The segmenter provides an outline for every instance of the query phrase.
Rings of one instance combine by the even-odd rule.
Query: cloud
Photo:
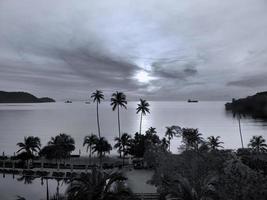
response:
[[[48,0],[44,1],[24,0],[2,0],[0,4],[0,79],[1,89],[12,90],[24,90],[35,93],[40,96],[51,96],[58,99],[71,98],[88,98],[88,92],[97,89],[102,89],[109,94],[115,90],[126,91],[130,99],[136,99],[141,96],[156,100],[167,100],[186,99],[192,96],[201,99],[224,99],[229,98],[233,95],[242,95],[253,90],[262,90],[266,83],[265,78],[262,74],[266,73],[267,45],[264,41],[267,34],[267,9],[265,0],[253,2],[246,0],[223,1],[219,0],[183,0],[179,1],[173,0],[162,1],[158,0],[137,1],[123,0],[112,0],[103,2],[95,0],[88,2],[67,1],[61,0],[56,1]],[[143,70],[151,77],[149,81],[139,81],[135,78],[137,73]]]
[[[267,75],[265,74],[259,74],[257,75],[247,76],[240,79],[241,80],[231,81],[226,84],[229,86],[245,87],[252,88],[266,87],[267,83]]]

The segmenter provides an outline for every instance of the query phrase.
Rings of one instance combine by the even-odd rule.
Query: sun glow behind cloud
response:
[[[135,74],[134,79],[137,79],[138,82],[143,83],[148,83],[153,80],[157,80],[156,79],[155,77],[151,77],[147,71],[146,71],[143,70],[139,71]]]

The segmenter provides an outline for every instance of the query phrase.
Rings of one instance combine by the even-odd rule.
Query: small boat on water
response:
[[[186,102],[191,103],[198,103],[198,100],[194,100],[188,99],[188,101]]]
[[[86,101],[85,104],[90,104],[91,102],[90,101]]]
[[[63,103],[72,103],[72,101],[68,100]]]

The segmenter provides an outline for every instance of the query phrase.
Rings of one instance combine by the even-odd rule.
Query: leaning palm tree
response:
[[[92,135],[85,136],[83,144],[83,146],[87,145],[87,147],[86,151],[88,152],[89,149],[89,157],[91,160],[92,152],[92,148],[95,144],[98,138],[95,134],[90,134]]]
[[[147,115],[145,114],[150,113],[150,109],[148,107],[150,106],[148,102],[146,100],[140,99],[140,103],[136,106],[138,106],[136,109],[137,113],[136,111],[137,115],[139,112],[141,113],[140,118],[140,131],[139,133],[141,134],[142,123],[142,119],[143,115]]]
[[[220,145],[224,143],[220,141],[220,136],[214,137],[215,136],[211,136],[206,139],[208,140],[207,143],[208,147],[213,150],[217,150],[219,148],[224,148],[222,147],[224,146]]]
[[[111,100],[111,104],[112,108],[113,111],[117,109],[118,115],[118,124],[119,138],[121,137],[120,122],[120,110],[119,108],[121,107],[127,109],[126,104],[127,104],[126,95],[122,92],[118,92],[117,90],[117,92],[112,94]],[[121,158],[121,153],[120,156]]]
[[[67,195],[69,200],[94,200],[123,199],[127,199],[127,197],[130,193],[128,191],[128,195],[124,198],[125,193],[124,192],[124,196],[115,189],[114,191],[114,184],[119,183],[123,183],[126,179],[121,173],[117,172],[106,173],[101,170],[98,170],[94,168],[92,172],[79,176],[81,177],[75,178],[72,182],[72,183],[67,189]]]
[[[126,155],[128,154],[132,143],[131,142],[131,136],[129,134],[125,133],[123,133],[121,137],[121,138],[116,137],[115,140],[116,144],[115,142],[114,148],[117,148],[119,153],[123,152],[123,166],[124,164],[124,160]]]
[[[97,106],[97,120],[98,132],[98,136],[101,137],[100,130],[99,115],[98,107],[101,102],[101,100],[104,100],[104,96],[102,91],[98,90],[96,90],[96,91],[92,93],[91,97],[93,100],[93,102],[96,102]]]
[[[267,147],[266,140],[261,136],[253,136],[248,145],[250,147],[258,154],[261,152],[267,152]]]

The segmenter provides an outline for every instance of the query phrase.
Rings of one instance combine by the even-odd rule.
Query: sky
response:
[[[186,100],[190,98],[202,100],[229,100],[267,90],[267,0],[261,0],[163,0],[92,0],[88,1],[66,0],[0,0],[0,90],[11,91],[26,91],[38,96],[48,96],[59,100],[72,99],[81,100],[88,99],[91,93],[97,89],[103,90],[108,100],[111,92],[120,91],[125,92],[129,100],[136,100],[143,98],[150,100]]]

